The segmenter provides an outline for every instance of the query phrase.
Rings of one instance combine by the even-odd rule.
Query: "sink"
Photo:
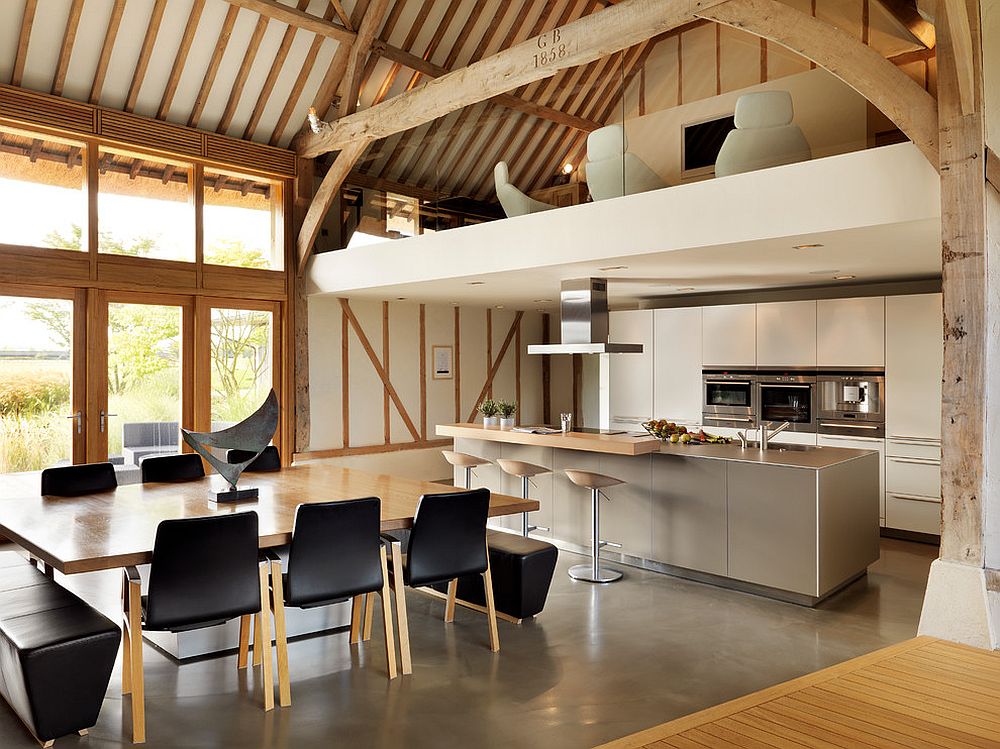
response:
[[[767,451],[770,452],[805,452],[817,449],[816,446],[796,444],[779,444],[770,446]],[[759,443],[752,442],[747,445],[747,450],[759,450]]]

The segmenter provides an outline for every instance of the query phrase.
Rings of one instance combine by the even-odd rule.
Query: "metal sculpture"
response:
[[[183,440],[209,463],[229,483],[230,491],[214,492],[213,499],[218,502],[233,501],[256,498],[259,491],[255,488],[237,489],[237,483],[242,472],[261,454],[271,441],[278,425],[279,409],[277,396],[272,388],[263,404],[251,415],[235,425],[216,432],[202,433],[181,429]],[[232,449],[244,450],[253,454],[250,459],[237,463],[229,463],[213,455],[210,448],[227,450]]]

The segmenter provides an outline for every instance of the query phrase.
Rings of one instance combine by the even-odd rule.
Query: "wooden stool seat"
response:
[[[445,459],[454,466],[462,468],[470,468],[489,464],[491,461],[472,455],[443,449],[442,453]]]
[[[623,481],[613,477],[593,472],[578,470],[565,470],[564,472],[571,482],[579,486],[593,490],[605,488],[622,484]]]
[[[520,477],[531,477],[550,472],[550,468],[522,461],[503,459],[498,459],[497,464],[503,471],[513,476]]]

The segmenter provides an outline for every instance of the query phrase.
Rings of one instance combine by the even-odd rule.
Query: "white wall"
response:
[[[757,91],[786,90],[792,95],[796,123],[802,130],[812,149],[814,159],[864,149],[868,143],[867,101],[858,93],[825,70],[819,68],[764,83],[651,113],[641,117],[629,116],[625,122],[629,150],[633,152],[670,184],[681,183],[682,149],[682,134],[684,125],[733,114],[737,99],[743,94]],[[621,111],[612,120],[621,122]]]
[[[343,424],[342,309],[338,297],[326,295],[309,298],[309,367],[311,438],[309,452],[384,445],[383,385],[358,336],[349,328],[348,367],[349,434],[346,446]],[[420,430],[419,303],[391,301],[389,305],[389,377],[416,428]],[[432,346],[441,345],[454,346],[455,306],[431,303],[425,307],[425,329],[427,365],[426,396],[426,440],[436,440],[435,425],[455,422],[455,379],[439,380],[432,377]],[[459,309],[461,340],[455,366],[460,366],[461,404],[459,420],[467,420],[487,378],[486,308],[463,307]],[[520,417],[523,423],[538,423],[542,420],[543,404],[541,357],[526,355],[527,345],[542,341],[542,314],[525,312],[521,323],[520,390]],[[340,464],[434,480],[450,475],[436,448],[336,458]],[[378,358],[382,357],[383,302],[357,298],[349,303]],[[493,397],[516,400],[516,341],[515,337],[494,378]],[[492,321],[492,357],[496,359],[516,315],[516,310],[489,310]],[[559,384],[571,372],[559,360],[569,357],[553,357],[552,391],[555,413],[562,402],[561,394],[572,390]],[[413,437],[394,405],[390,402],[391,444],[413,443]]]

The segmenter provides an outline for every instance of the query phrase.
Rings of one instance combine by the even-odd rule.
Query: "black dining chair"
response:
[[[41,472],[41,495],[68,497],[114,490],[118,485],[113,465],[109,462],[85,464],[46,468]]]
[[[280,455],[277,447],[273,445],[269,445],[264,450],[245,470],[245,472],[272,472],[281,470],[281,466]],[[227,462],[231,464],[244,462],[254,456],[254,452],[240,449],[230,449],[227,453],[226,458]]]
[[[404,554],[401,539],[386,533],[385,538],[391,542],[392,564],[389,574],[396,602],[402,673],[412,673],[403,585],[417,588],[447,582],[446,622],[453,622],[458,578],[479,573],[483,577],[491,652],[497,652],[500,648],[486,537],[486,525],[490,502],[489,489],[481,488],[476,490],[424,495],[420,498]]]
[[[142,483],[159,482],[182,482],[200,479],[205,476],[204,467],[201,457],[195,453],[171,454],[170,455],[150,456],[141,460],[140,466]]]
[[[264,709],[271,710],[274,704],[267,566],[259,561],[258,542],[258,515],[253,511],[227,515],[161,521],[157,528],[149,571],[148,595],[141,595],[141,579],[135,566],[124,569],[123,592],[123,661],[122,694],[131,694],[133,743],[145,741],[145,728],[142,635],[144,631],[183,632],[219,625],[243,615],[258,615],[262,624]]]
[[[370,639],[373,605],[365,606],[364,601],[378,592],[382,601],[388,676],[390,680],[397,676],[397,670],[385,547],[380,537],[381,502],[378,497],[300,505],[296,509],[292,537],[282,569],[282,555],[273,549],[267,552],[271,565],[270,581],[275,622],[275,639],[278,655],[279,704],[286,706],[291,704],[285,620],[285,607],[307,609],[352,599],[351,643]],[[246,660],[246,650],[241,648],[241,662]],[[361,618],[365,610],[363,635]],[[262,639],[255,636],[254,645]]]

